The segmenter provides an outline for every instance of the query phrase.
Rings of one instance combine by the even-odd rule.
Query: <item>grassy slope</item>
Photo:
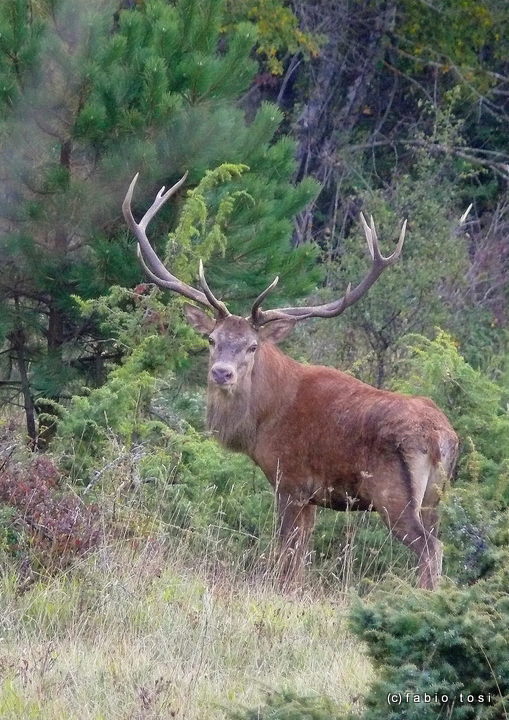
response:
[[[373,675],[358,641],[346,630],[346,607],[310,589],[297,597],[279,595],[267,581],[250,579],[242,572],[208,564],[206,551],[193,569],[193,559],[183,542],[163,551],[159,543],[150,542],[135,550],[125,543],[96,552],[66,572],[32,585],[24,594],[16,593],[14,577],[4,574],[1,597],[0,692],[0,717],[4,720],[117,720],[152,720],[174,717],[188,720],[226,717],[224,709],[237,703],[255,705],[267,689],[288,687],[302,694],[316,692],[326,694],[337,701],[351,705]]]

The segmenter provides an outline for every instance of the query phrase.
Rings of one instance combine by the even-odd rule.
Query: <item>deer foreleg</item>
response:
[[[308,552],[310,536],[314,526],[316,510],[315,506],[293,500],[291,496],[286,493],[277,493],[277,503],[279,530],[279,554],[277,566],[279,580],[283,588],[300,585],[302,581],[303,571]]]

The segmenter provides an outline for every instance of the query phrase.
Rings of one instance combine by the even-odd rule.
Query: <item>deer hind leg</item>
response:
[[[430,477],[431,465],[424,453],[408,460],[401,454],[396,461],[384,466],[375,476],[378,487],[382,489],[381,493],[374,493],[374,505],[394,536],[413,551],[418,560],[419,587],[435,589],[441,573],[442,547],[436,536],[436,507],[423,509],[423,502],[426,496]]]
[[[385,519],[393,535],[414,552],[417,558],[418,564],[419,587],[429,589],[435,589],[441,574],[442,554],[441,544],[435,536],[427,530],[416,511],[411,508],[401,510],[398,517]]]
[[[431,469],[426,490],[422,502],[420,513],[423,524],[427,530],[436,538],[438,534],[439,520],[438,504],[441,498],[446,479],[445,471],[439,466]]]
[[[299,586],[302,582],[305,561],[308,553],[309,541],[314,526],[316,511],[315,506],[296,501],[291,495],[278,491],[277,498],[277,503],[279,530],[279,554],[277,567],[279,580],[282,588],[286,589]]]
[[[439,522],[439,518],[438,505],[445,488],[450,481],[453,475],[457,460],[458,448],[458,441],[456,436],[448,434],[441,438],[440,445],[441,456],[440,461],[432,465],[428,477],[428,481],[425,493],[422,501],[421,512],[422,521],[428,531],[435,537],[437,537]]]

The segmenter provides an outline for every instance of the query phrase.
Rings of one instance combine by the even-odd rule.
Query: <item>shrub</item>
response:
[[[47,456],[37,456],[28,461],[5,461],[0,474],[0,501],[5,504],[2,513],[4,549],[20,558],[25,565],[53,568],[66,566],[73,558],[82,554],[99,543],[101,532],[97,508],[92,505],[86,505],[76,494],[62,491],[60,487],[60,474],[54,463]]]
[[[389,718],[407,720],[448,717],[458,720],[477,718],[488,720],[505,717],[509,698],[509,574],[506,569],[487,581],[482,581],[464,590],[447,584],[435,592],[415,591],[399,594],[395,603],[395,592],[380,594],[372,602],[354,605],[351,614],[351,627],[367,644],[369,653],[379,673],[379,679],[375,682],[365,698],[367,709],[362,720],[385,720]]]

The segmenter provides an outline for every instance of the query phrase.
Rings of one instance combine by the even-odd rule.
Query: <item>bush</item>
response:
[[[459,720],[474,718],[492,719],[505,717],[509,695],[509,572],[503,571],[488,581],[481,581],[471,588],[461,589],[448,585],[434,592],[416,591],[399,594],[395,603],[394,592],[381,594],[372,602],[354,605],[351,614],[351,627],[367,644],[369,654],[379,672],[379,678],[373,685],[365,699],[367,707],[363,720],[384,720],[388,719],[423,720],[440,717],[449,717]]]
[[[3,550],[21,560],[24,566],[51,568],[63,568],[76,557],[98,545],[101,535],[97,507],[85,504],[76,494],[62,491],[60,487],[60,475],[58,469],[47,456],[31,457],[30,462],[23,461],[15,462],[8,460],[4,462],[0,475],[0,501],[4,503],[1,517]]]

